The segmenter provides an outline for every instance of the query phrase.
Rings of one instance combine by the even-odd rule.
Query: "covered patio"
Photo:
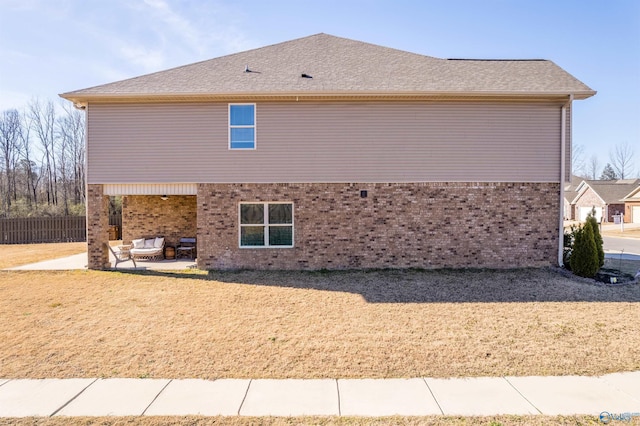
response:
[[[182,238],[197,238],[197,184],[105,184],[101,185],[89,184],[88,188],[87,207],[87,228],[88,258],[85,262],[89,269],[110,269],[114,263],[113,255],[106,246],[109,240],[108,229],[108,212],[109,196],[122,196],[122,243],[129,246],[134,239],[144,239],[163,237],[165,253],[169,258]],[[158,265],[165,264],[163,260],[141,261],[138,267],[154,268]],[[126,263],[120,263],[117,268],[126,267]],[[188,259],[191,263],[196,264],[195,259]],[[176,262],[168,258],[166,262]]]

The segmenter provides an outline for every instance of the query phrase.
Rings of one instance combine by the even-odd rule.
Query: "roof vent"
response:
[[[305,73],[302,73],[301,76],[303,78],[307,78],[309,79],[314,78],[312,76]]]
[[[247,73],[248,73],[252,72],[249,67],[248,64],[245,67],[245,68],[244,72]]]

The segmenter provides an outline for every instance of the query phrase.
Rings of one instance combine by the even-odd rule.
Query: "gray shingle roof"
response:
[[[640,179],[628,179],[624,180],[614,180],[610,181],[592,180],[586,180],[585,182],[604,200],[606,204],[619,204],[626,196],[640,185]]]
[[[331,94],[335,95],[350,94],[495,95],[563,95],[574,94],[576,99],[592,96],[595,92],[551,61],[537,60],[450,60],[431,57],[324,34],[307,37],[213,59],[134,78],[62,94],[64,98],[76,101],[107,97],[146,96],[192,96],[218,94],[267,94],[280,95]],[[304,72],[313,78],[300,77]],[[244,72],[247,65],[251,72]]]

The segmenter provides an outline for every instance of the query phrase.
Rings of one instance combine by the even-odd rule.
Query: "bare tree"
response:
[[[610,162],[617,175],[620,179],[624,179],[633,175],[633,166],[634,148],[627,142],[616,145],[610,153]]]
[[[0,116],[0,157],[2,164],[3,175],[0,184],[0,191],[2,195],[3,210],[6,217],[10,216],[12,201],[17,199],[16,176],[16,166],[19,160],[21,124],[20,116],[17,110],[12,109],[3,112]]]
[[[57,205],[58,201],[56,163],[56,118],[54,105],[52,101],[48,101],[44,105],[37,99],[33,99],[29,105],[29,112],[32,128],[35,132],[39,140],[43,154],[42,168],[46,178],[46,188],[47,204],[52,205]]]
[[[583,175],[585,168],[585,153],[584,146],[580,145],[574,145],[571,152],[572,160],[572,175]]]
[[[600,168],[600,163],[598,158],[596,155],[592,155],[589,159],[586,166],[586,177],[591,180],[596,180],[598,175],[598,172]]]
[[[60,168],[66,189],[64,189],[65,203],[65,209],[67,204],[67,194],[71,191],[73,204],[84,204],[85,174],[85,155],[84,138],[85,128],[84,113],[74,108],[66,101],[62,106],[64,113],[62,117],[58,120],[58,125],[61,143],[59,149],[61,161],[65,166]]]
[[[37,164],[33,161],[31,133],[32,126],[30,116],[23,112],[22,117],[21,148],[22,159],[19,165],[23,176],[23,182],[25,190],[24,194],[28,204],[29,210],[33,210],[37,211],[38,205],[38,188],[42,176],[37,172]]]

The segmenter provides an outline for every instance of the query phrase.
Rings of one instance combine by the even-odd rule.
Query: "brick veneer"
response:
[[[196,237],[196,196],[184,196],[170,195],[167,200],[162,200],[159,195],[149,196],[123,196],[122,238],[124,243],[130,243],[132,239],[165,236],[165,245],[175,245],[183,237]]]
[[[557,264],[558,220],[560,205],[558,184],[530,183],[418,183],[414,184],[199,184],[197,205],[198,241],[198,268],[205,269],[305,269],[483,267],[503,268]],[[295,247],[288,249],[247,249],[238,247],[238,204],[242,201],[290,201],[294,203],[294,225]],[[360,190],[368,190],[367,198],[360,198]]]
[[[110,267],[107,244],[109,240],[108,236],[109,226],[108,213],[109,197],[104,195],[103,190],[103,185],[97,184],[88,184],[87,189],[86,205],[87,207],[87,233],[88,255],[88,269],[107,269]]]

